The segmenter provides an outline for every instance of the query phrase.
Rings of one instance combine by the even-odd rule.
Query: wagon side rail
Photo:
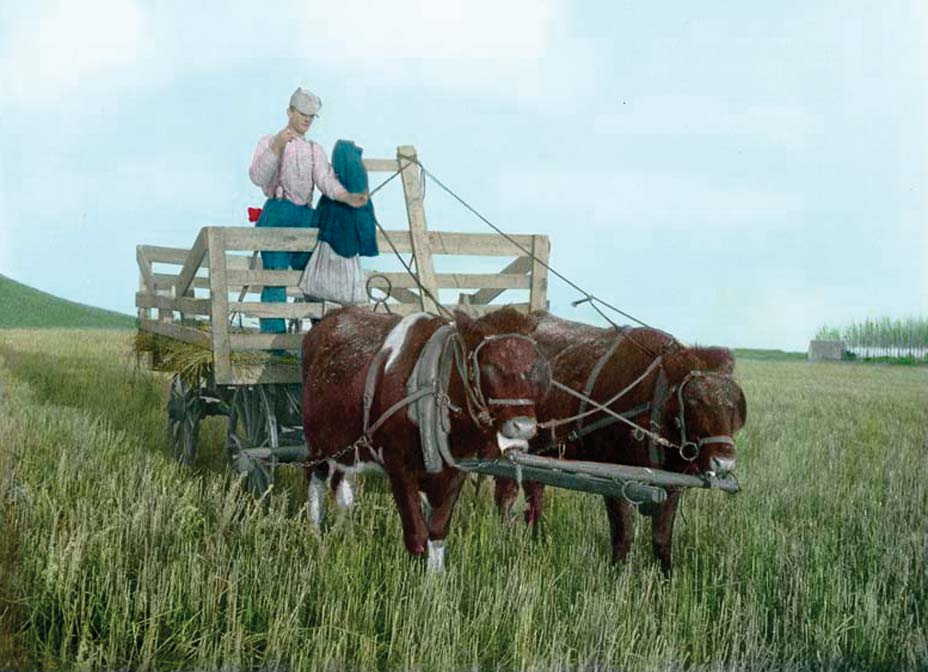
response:
[[[321,317],[333,304],[304,301],[298,283],[302,272],[264,269],[255,250],[306,251],[315,248],[317,233],[311,229],[235,227],[203,227],[190,249],[138,245],[139,287],[136,297],[140,329],[212,349],[217,384],[249,384],[259,382],[298,382],[298,367],[234,366],[232,354],[273,350],[300,350],[303,333],[273,334],[229,327],[232,316],[298,320]],[[428,231],[423,204],[424,189],[420,172],[410,165],[416,158],[415,147],[399,146],[396,159],[364,159],[367,170],[391,172],[410,166],[401,172],[409,229],[378,232],[378,246],[384,256],[394,249],[403,256],[412,253],[416,273],[370,271],[389,280],[390,290],[387,304],[391,312],[402,315],[423,310],[438,312],[432,297],[441,300],[441,292],[458,296],[456,302],[442,303],[448,310],[462,309],[476,317],[501,307],[495,302],[509,290],[528,290],[529,301],[506,304],[525,311],[547,308],[547,267],[550,244],[547,236],[519,234],[506,238],[493,234]],[[508,257],[512,260],[497,273],[436,273],[433,260],[442,255]],[[264,286],[285,286],[287,295],[301,300],[295,303],[262,303],[259,296]]]

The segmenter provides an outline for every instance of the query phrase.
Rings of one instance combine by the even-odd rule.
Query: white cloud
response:
[[[8,27],[4,42],[8,46],[0,55],[0,84],[10,98],[20,101],[42,101],[54,99],[58,104],[65,105],[64,95],[75,93],[91,79],[125,72],[151,47],[145,14],[133,0],[65,0],[32,6]]]

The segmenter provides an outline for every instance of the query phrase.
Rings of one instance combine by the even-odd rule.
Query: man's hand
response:
[[[369,196],[368,192],[358,193],[348,193],[346,192],[343,197],[343,202],[354,208],[360,208],[367,204],[369,200]]]
[[[297,133],[288,126],[288,127],[282,130],[271,139],[270,148],[276,153],[280,153],[289,142],[299,137]]]

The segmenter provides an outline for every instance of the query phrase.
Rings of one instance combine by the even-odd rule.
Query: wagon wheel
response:
[[[170,394],[167,406],[168,424],[168,438],[174,458],[181,464],[188,465],[195,461],[197,453],[199,428],[202,412],[200,395],[198,387],[191,387],[179,374],[175,374],[170,387]]]
[[[278,431],[274,403],[265,386],[257,385],[250,387],[237,387],[231,399],[226,447],[228,459],[234,463],[241,451],[247,449],[278,446]]]

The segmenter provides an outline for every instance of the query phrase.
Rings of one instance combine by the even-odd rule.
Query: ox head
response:
[[[478,320],[474,320],[461,313],[457,313],[457,326],[467,349],[468,384],[481,410],[479,414],[482,425],[496,434],[498,448],[503,451],[513,448],[527,449],[529,440],[537,433],[535,408],[545,397],[550,386],[551,374],[547,361],[529,334],[535,325],[536,318],[524,315],[512,309],[502,309]]]
[[[745,423],[747,414],[745,397],[740,387],[730,375],[713,371],[691,371],[678,385],[668,406],[671,416],[668,420],[675,429],[676,435],[674,440],[680,447],[676,454],[668,457],[668,467],[675,470],[712,474],[723,478],[734,473],[736,463],[734,435]]]

